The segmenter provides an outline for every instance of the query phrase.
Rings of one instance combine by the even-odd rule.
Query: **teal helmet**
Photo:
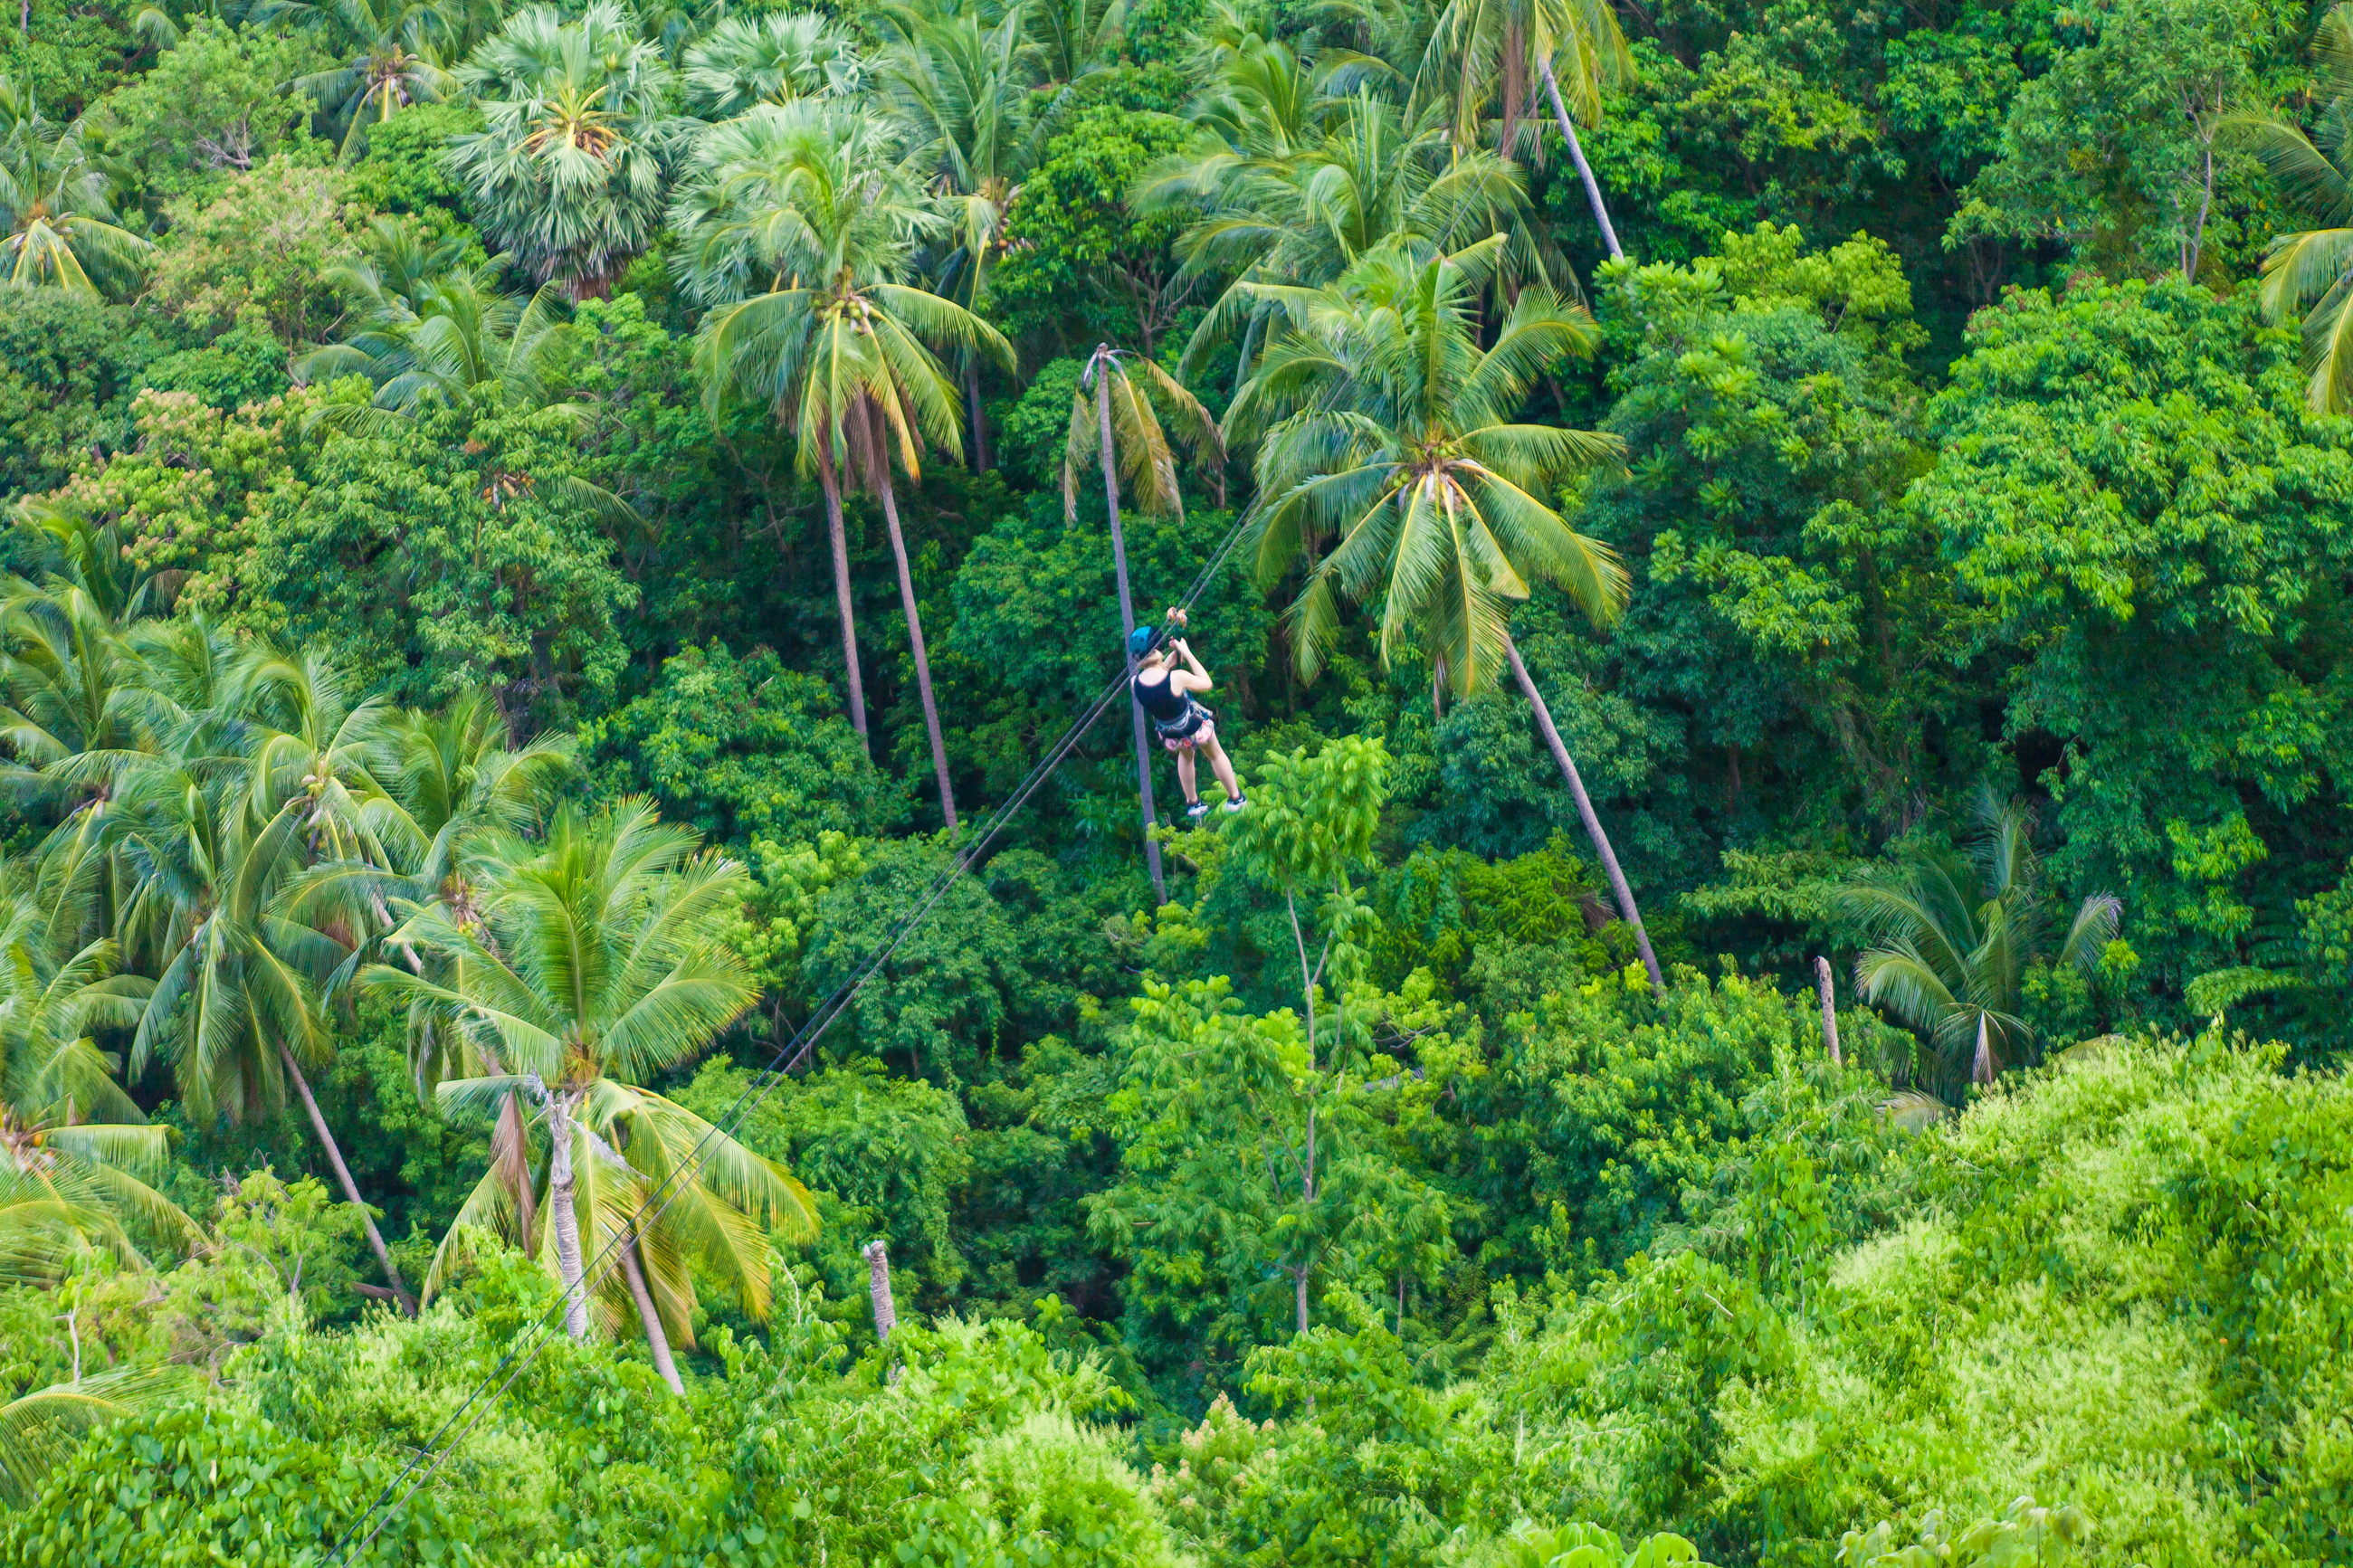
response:
[[[1152,626],[1139,626],[1127,637],[1126,647],[1131,657],[1140,658],[1151,653],[1161,637],[1161,629]]]

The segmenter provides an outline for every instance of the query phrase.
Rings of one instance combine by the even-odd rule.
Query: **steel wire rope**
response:
[[[818,1011],[772,1056],[768,1067],[737,1098],[581,1272],[579,1284],[566,1287],[541,1314],[516,1335],[508,1351],[361,1514],[346,1526],[329,1551],[330,1568],[347,1568],[487,1415],[487,1406],[444,1443],[443,1436],[489,1394],[495,1403],[555,1336],[554,1322],[567,1310],[575,1289],[585,1299],[617,1264],[621,1252],[660,1218],[702,1159],[712,1140],[726,1132],[799,1066],[867,984],[1100,719],[1128,682],[1124,666],[1029,773],[893,928],[885,942],[839,984]],[[1251,514],[1246,509],[1236,519],[1175,607],[1189,610],[1239,541]],[[373,1518],[378,1521],[354,1543],[352,1533]]]

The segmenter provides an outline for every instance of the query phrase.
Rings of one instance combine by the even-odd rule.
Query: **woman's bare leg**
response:
[[[1176,751],[1176,763],[1181,789],[1188,806],[1197,802],[1198,797],[1195,752],[1192,747],[1184,747]]]
[[[1208,752],[1213,773],[1226,792],[1229,801],[1241,799],[1242,792],[1233,768],[1220,743],[1213,737],[1205,742]]]

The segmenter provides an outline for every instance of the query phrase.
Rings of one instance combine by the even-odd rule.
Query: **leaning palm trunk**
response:
[[[346,1199],[360,1215],[369,1244],[403,1313],[414,1317],[417,1310],[417,1301],[407,1289],[369,1209],[361,1197],[335,1139],[330,1131],[309,1085],[290,1050],[280,1041],[279,1047],[283,1065],[293,1082]]]
[[[1664,997],[1663,976],[1629,885],[1572,759],[1559,735],[1549,710],[1525,666],[1514,641],[1506,637],[1504,646],[1512,671],[1535,714],[1540,731],[1567,784],[1587,832],[1603,865],[1621,916],[1630,927],[1654,995]]]
[[[1097,373],[1096,384],[1101,466],[1105,493],[1108,524],[1114,556],[1115,580],[1122,621],[1124,657],[1132,690],[1136,673],[1136,658],[1128,642],[1135,626],[1119,508],[1114,445],[1110,404],[1109,371]],[[1146,859],[1156,903],[1167,902],[1159,844],[1152,836],[1156,822],[1145,713],[1139,702],[1130,701]]]
[[[869,747],[868,727],[855,626],[850,579],[839,484],[828,443],[821,439],[817,444],[817,462],[826,506],[836,596],[845,659],[849,715],[862,747]]]
[[[920,699],[932,754],[944,825],[953,835],[957,820],[942,729],[933,688],[922,624],[889,470],[887,436],[880,408],[869,401],[867,408],[876,488],[882,506],[894,556],[901,595],[908,628]]]
[[[1569,153],[1583,183],[1597,224],[1612,259],[1623,259],[1623,253],[1607,212],[1603,197],[1585,155],[1574,124],[1564,104],[1550,60],[1539,60],[1539,69]]]
[[[582,1250],[575,1204],[575,1186],[573,1155],[574,1131],[568,1100],[562,1091],[550,1091],[547,1097],[551,1142],[550,1185],[549,1199],[560,1277],[565,1294],[565,1331],[576,1341],[587,1338],[588,1326]]]
[[[1988,1015],[1980,1009],[1978,1019],[1976,1046],[1972,1064],[1972,1080],[1979,1086],[1989,1086],[1994,1082],[1999,1068],[1990,1045]]]
[[[627,1284],[639,1315],[656,1368],[673,1393],[682,1395],[685,1391],[675,1363],[659,1313],[650,1293],[638,1256],[638,1242],[633,1236],[620,1247],[620,1264]]]

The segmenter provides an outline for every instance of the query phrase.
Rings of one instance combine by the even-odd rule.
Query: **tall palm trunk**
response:
[[[1119,507],[1113,430],[1108,391],[1109,363],[1098,361],[1096,392],[1100,453],[1123,633],[1123,648],[1131,691],[1136,674],[1136,658],[1128,642],[1135,625]],[[1132,698],[1131,705],[1134,746],[1136,757],[1145,856],[1157,905],[1166,903],[1162,856],[1152,833],[1156,821],[1145,712]]]
[[[1987,1013],[1980,1009],[1978,1020],[1976,1045],[1972,1063],[1972,1081],[1979,1086],[1989,1086],[1994,1082],[2000,1069],[1990,1045]]]
[[[551,1137],[550,1194],[551,1217],[554,1230],[559,1273],[564,1291],[566,1332],[575,1341],[586,1339],[588,1330],[583,1258],[575,1195],[573,1127],[568,1099],[562,1091],[550,1090],[547,1099]]]
[[[1609,219],[1600,189],[1584,153],[1573,122],[1566,110],[1550,60],[1540,59],[1538,64],[1560,131],[1584,184],[1594,216],[1612,259],[1623,259],[1623,253]]]
[[[1598,818],[1580,775],[1557,731],[1548,709],[1526,668],[1514,641],[1506,637],[1505,646],[1512,672],[1534,712],[1541,732],[1565,778],[1588,834],[1601,860],[1621,917],[1630,926],[1654,994],[1662,998],[1665,993],[1662,974],[1635,901],[1613,848]]]
[[[976,355],[966,354],[965,367],[965,391],[971,437],[973,469],[977,474],[986,474],[990,467],[984,412],[981,405],[978,363]]]
[[[890,474],[887,433],[880,407],[870,400],[866,405],[876,486],[882,506],[894,556],[902,605],[907,623],[921,702],[934,766],[937,787],[945,826],[953,833],[957,821],[942,729],[934,693],[923,629]]]
[[[655,1366],[673,1393],[682,1395],[685,1391],[672,1357],[662,1321],[647,1283],[639,1258],[638,1238],[632,1237],[621,1249],[621,1268],[645,1331]]]
[[[847,674],[848,699],[850,719],[862,745],[871,752],[854,620],[850,579],[839,484],[828,441],[818,441],[818,468],[826,505],[834,581]]]
[[[330,1131],[306,1079],[290,1049],[281,1039],[278,1044],[283,1066],[291,1079],[347,1201],[360,1213],[368,1242],[404,1315],[416,1317],[418,1306],[394,1263],[372,1214],[361,1197],[337,1142]]]

